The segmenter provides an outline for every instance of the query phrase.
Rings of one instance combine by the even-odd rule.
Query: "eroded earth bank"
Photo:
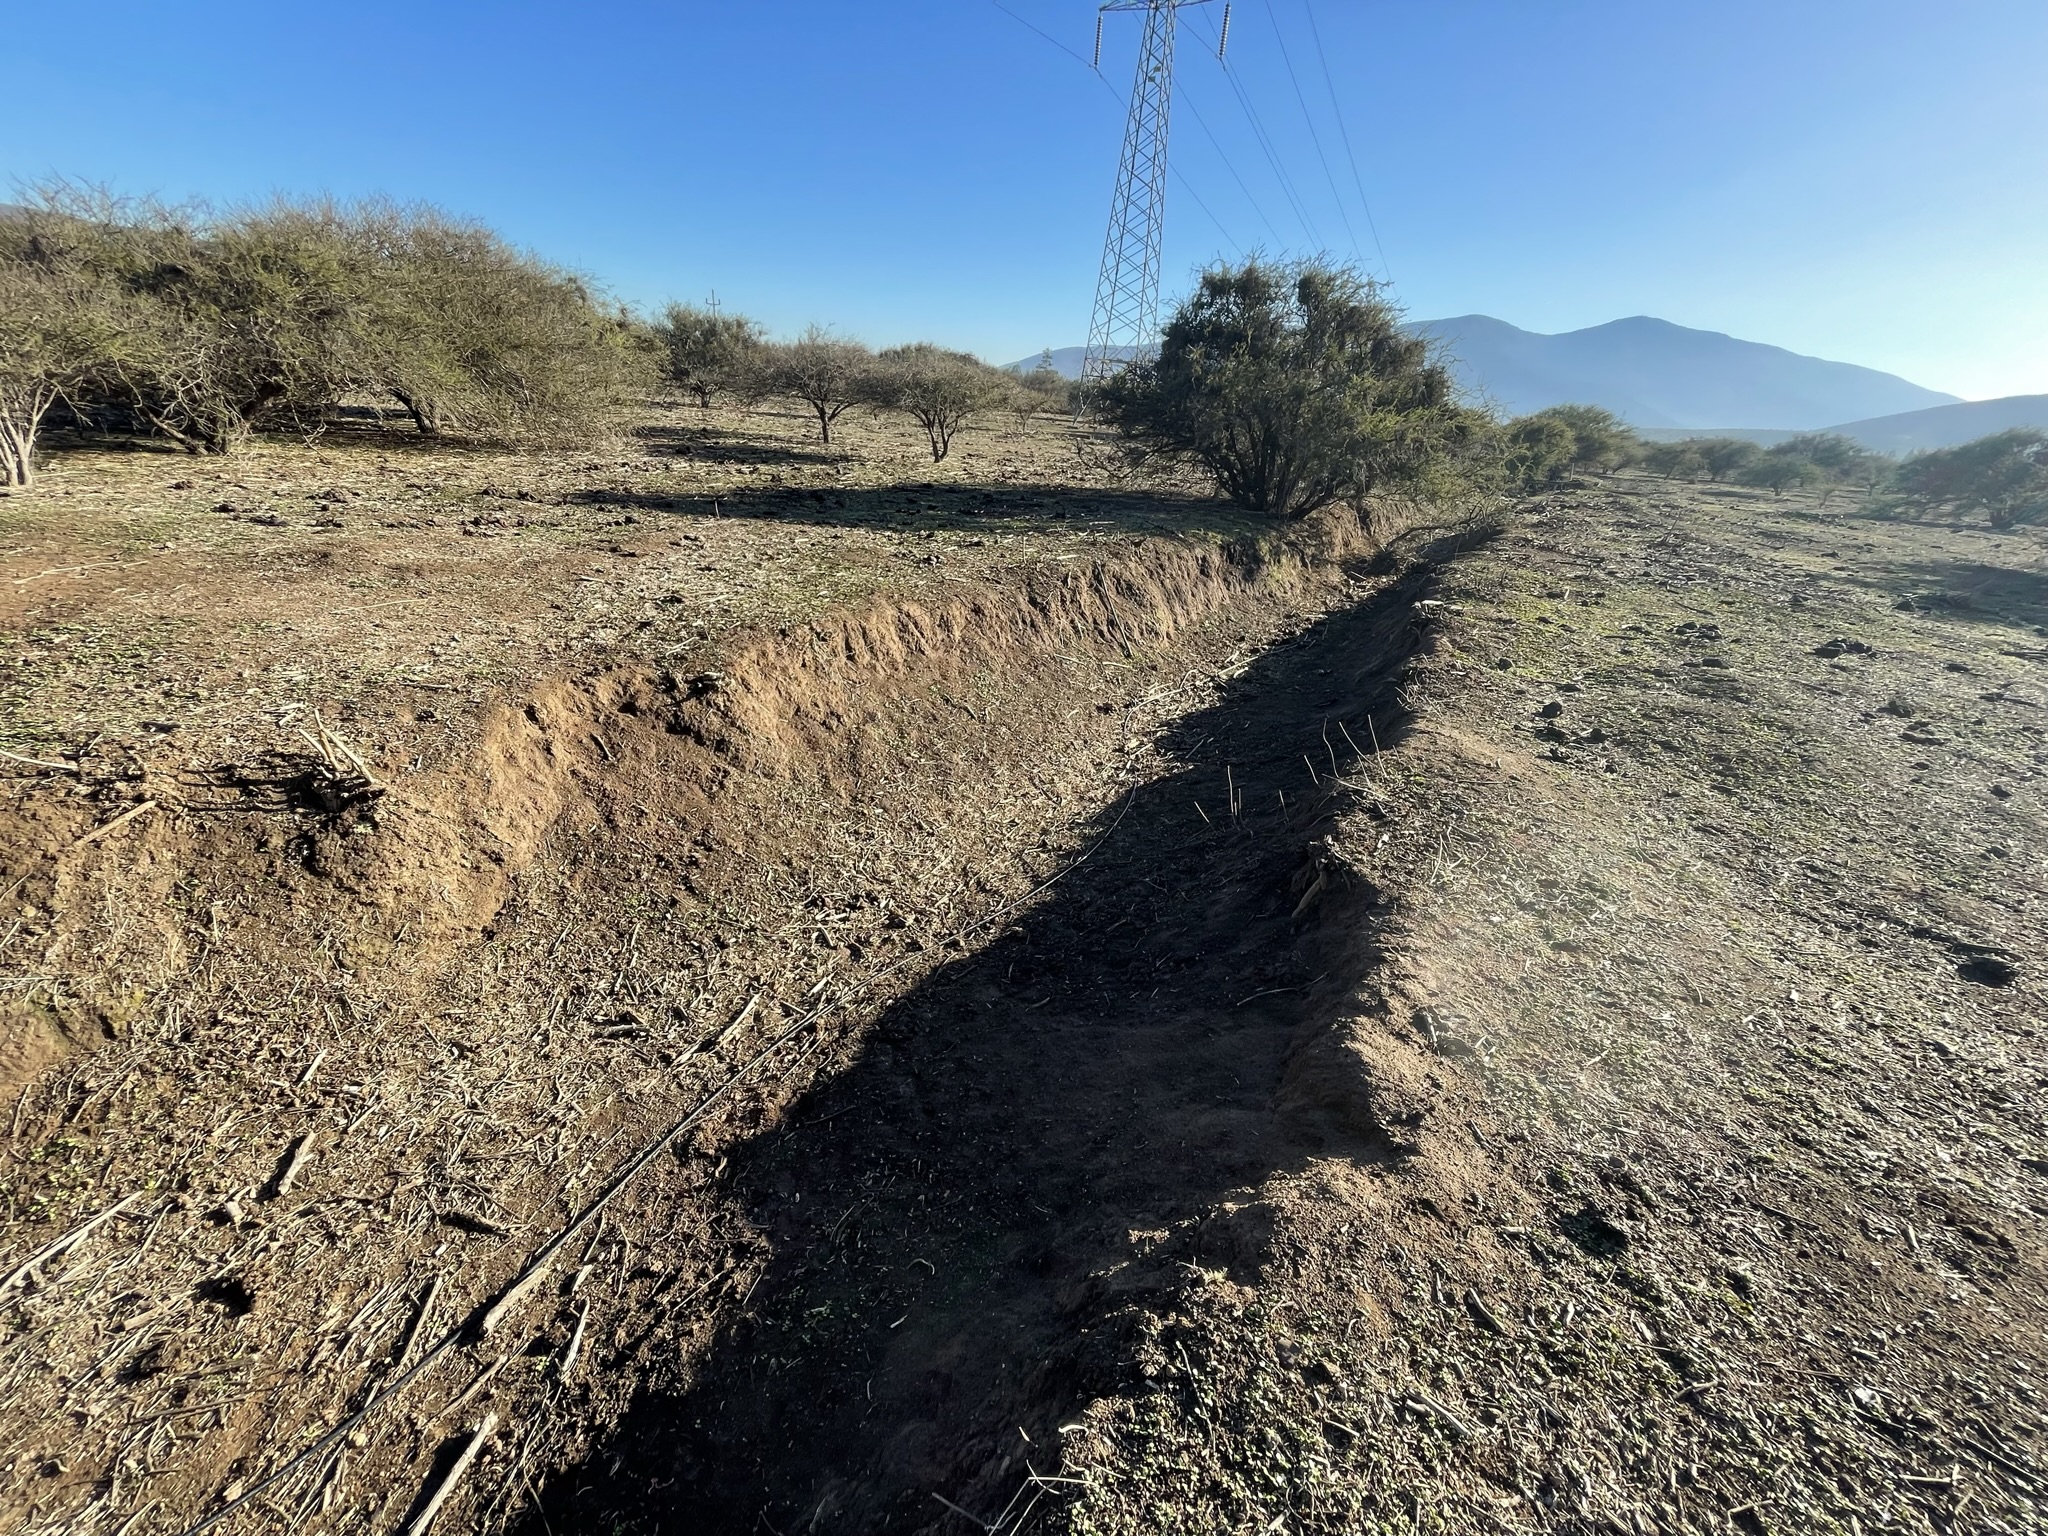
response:
[[[7,1521],[23,1531],[458,1531],[2019,1531],[2041,1529],[2047,1082],[2037,985],[2048,587],[2040,543],[1627,478],[1379,543],[1344,517],[1269,536],[1129,536],[736,627],[661,656],[624,634],[430,710],[438,747],[376,743],[374,698],[257,736],[87,733],[9,759],[4,842],[8,1212],[0,1405]]]

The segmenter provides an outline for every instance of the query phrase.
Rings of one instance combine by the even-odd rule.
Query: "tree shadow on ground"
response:
[[[2016,564],[2006,565],[1968,558],[1888,561],[1839,573],[1842,579],[1891,596],[1898,609],[1967,622],[2039,626],[2048,622],[2048,568],[2021,566],[2019,559],[2040,559],[2039,550],[2015,539],[2012,550]]]
[[[1024,483],[905,482],[879,487],[766,486],[738,491],[679,495],[654,490],[600,487],[578,492],[568,499],[578,504],[690,517],[748,518],[800,522],[824,527],[917,533],[950,531],[986,534],[1080,532],[1178,536],[1203,532],[1226,538],[1280,526],[1276,520],[1244,512],[1217,498],[1164,489],[1104,490]]]
[[[743,432],[721,423],[707,422],[701,426],[649,424],[636,427],[631,435],[651,452],[719,465],[840,465],[851,461],[845,450],[817,441],[804,446],[764,432]]]
[[[1336,720],[1361,739],[1398,735],[1390,675],[1415,645],[1414,601],[1429,589],[1427,564],[1267,652],[1213,705],[1174,722],[1161,744],[1171,769],[1101,816],[1094,850],[1001,938],[942,967],[864,1031],[853,1061],[806,1092],[778,1124],[729,1149],[722,1197],[770,1247],[765,1266],[742,1265],[720,1303],[719,1336],[685,1383],[651,1378],[618,1430],[543,1493],[526,1529],[699,1532],[901,1532],[952,1519],[946,1500],[987,1523],[1055,1452],[1061,1424],[1093,1397],[1133,1386],[1135,1308],[1184,1284],[1190,1263],[1255,1276],[1267,1227],[1252,1194],[1268,1175],[1319,1155],[1388,1162],[1401,1151],[1370,1119],[1370,1088],[1283,1095],[1292,1050],[1352,995],[1372,965],[1370,887],[1303,903],[1333,808],[1303,763],[1348,756]]]

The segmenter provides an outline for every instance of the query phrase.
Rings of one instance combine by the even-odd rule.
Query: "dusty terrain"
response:
[[[823,450],[790,418],[672,408],[599,454],[516,458],[346,432],[216,465],[146,454],[60,456],[38,495],[0,500],[9,669],[0,734],[0,1063],[8,1137],[0,1263],[0,1510],[23,1531],[341,1530],[952,1531],[2023,1531],[2043,1528],[2048,1076],[2038,990],[2048,551],[2039,536],[1902,524],[1739,492],[1622,478],[1376,542],[1347,517],[1258,530],[1186,490],[1110,483],[1060,424],[992,425],[935,468],[881,422]]]

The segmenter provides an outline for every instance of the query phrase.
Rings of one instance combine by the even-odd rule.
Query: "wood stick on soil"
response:
[[[800,1017],[738,1068],[691,1111],[664,1131],[625,1164],[590,1203],[535,1255],[528,1268],[487,1309],[477,1324],[479,1336],[489,1336],[528,1294],[539,1286],[560,1250],[597,1216],[624,1187],[682,1134],[700,1122],[718,1101],[779,1047],[820,1018],[830,1004],[822,1004],[815,1010]],[[758,994],[727,1032],[738,1025],[758,1002]]]
[[[430,1422],[458,1412],[478,1395],[482,1390],[509,1362],[511,1354],[502,1354],[488,1365],[481,1369],[466,1388],[440,1410],[430,1417]]]
[[[394,1365],[401,1370],[410,1356],[439,1297],[444,1281],[444,1276],[436,1274],[424,1296],[409,1328]]]
[[[72,845],[73,849],[80,848],[97,841],[157,807],[159,803],[154,799],[147,799],[80,838]]]
[[[487,1414],[419,1514],[407,1527],[405,1536],[424,1536],[433,1519],[478,1455],[487,1439],[497,1426],[497,1414]]]
[[[315,1133],[307,1132],[295,1139],[284,1158],[264,1199],[279,1199],[290,1190],[309,1157],[315,1141]]]
[[[1429,1394],[1416,1389],[1410,1396],[1411,1403],[1422,1408],[1437,1419],[1459,1439],[1472,1439],[1473,1432],[1468,1424],[1452,1410]]]
[[[362,757],[337,733],[325,724],[316,709],[313,718],[323,742],[329,743],[366,783],[372,786],[379,786],[380,782],[371,771]]]
[[[589,1310],[589,1302],[586,1297],[579,1308],[576,1324],[560,1363],[558,1375],[565,1381],[571,1377],[579,1360],[584,1340]]]
[[[82,770],[75,765],[59,763],[27,756],[0,749],[0,758],[17,763],[50,771],[67,773],[77,776],[82,776]]]
[[[101,1213],[37,1252],[0,1280],[0,1295],[23,1281],[41,1265],[60,1256],[141,1197],[143,1191],[135,1191],[123,1197]]]

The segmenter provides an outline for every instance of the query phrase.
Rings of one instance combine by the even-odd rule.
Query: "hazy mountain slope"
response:
[[[1899,454],[1954,446],[2012,428],[2027,427],[2048,431],[2048,393],[1965,402],[1842,424],[1829,429],[1850,437],[1871,450]]]
[[[1086,351],[1085,345],[1051,349],[1052,366],[1065,378],[1076,379],[1080,378]],[[1003,366],[1011,370],[1026,373],[1037,368],[1041,361],[1040,353]],[[1139,348],[1119,348],[1115,350],[1120,357],[1137,356]]]
[[[1788,350],[1640,316],[1555,336],[1530,332],[1490,316],[1470,315],[1417,323],[1410,328],[1441,340],[1466,391],[1511,417],[1569,401],[1604,405],[1634,425],[1643,428],[1809,430],[1960,403],[1957,398],[1869,368],[1799,355]],[[1076,345],[1053,350],[1053,365],[1067,377],[1078,377],[1085,349]],[[1035,355],[1010,365],[1026,372],[1040,361]]]
[[[1570,401],[1603,405],[1639,427],[1816,429],[1840,422],[1952,404],[1958,399],[1876,370],[1796,354],[1787,350],[1640,316],[1553,336],[1528,332],[1491,317],[1472,315],[1418,323],[1415,328],[1444,342],[1464,386],[1511,416]]]

